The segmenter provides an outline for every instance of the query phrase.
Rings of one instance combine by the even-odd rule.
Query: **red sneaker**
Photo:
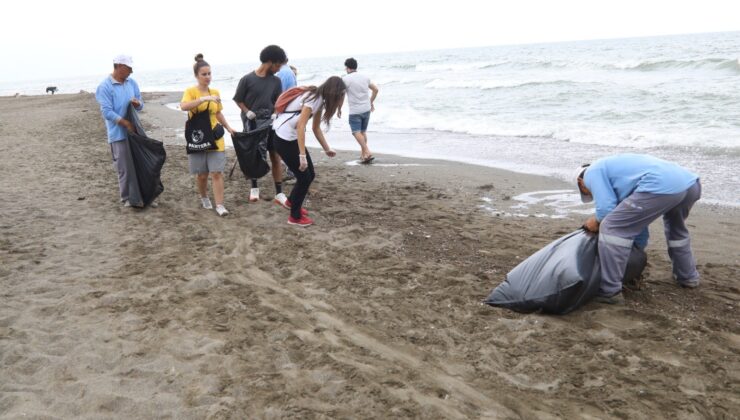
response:
[[[279,203],[280,204],[284,207],[288,209],[289,209],[293,206],[292,205],[289,199],[285,199],[285,204]],[[308,211],[304,208],[301,208],[300,212],[302,217],[308,215]]]
[[[313,220],[308,217],[304,215],[299,219],[296,219],[291,216],[289,216],[288,220],[288,224],[295,225],[303,227],[305,227],[309,226],[313,224]]]

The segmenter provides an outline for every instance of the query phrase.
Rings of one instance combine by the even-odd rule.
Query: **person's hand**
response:
[[[141,102],[137,99],[136,98],[132,98],[131,100],[131,104],[135,107],[137,108],[141,106]]]
[[[118,125],[122,126],[127,129],[126,130],[131,132],[135,132],[135,129],[132,123],[129,121],[123,118],[121,118],[117,123]]]
[[[230,136],[231,134],[233,137],[236,132],[233,128],[229,127],[226,128],[227,130],[230,134]]]
[[[209,101],[218,102],[216,103],[220,102],[220,97],[216,96],[209,95],[207,96],[201,96],[200,98],[202,102],[207,102]]]
[[[589,231],[595,233],[599,231],[599,223],[596,219],[594,215],[588,219],[586,221],[583,226],[585,228]]]
[[[256,114],[256,113],[251,110],[250,110],[246,112],[246,116],[248,120],[255,120],[257,115]]]
[[[327,150],[325,150],[325,154],[330,157],[334,157],[336,156],[336,152],[332,149],[330,148]]]
[[[308,164],[307,159],[305,154],[299,154],[299,162],[300,160],[299,169],[302,173],[303,172],[308,168]]]
[[[371,112],[374,112],[375,110],[374,104],[371,103]]]
[[[271,114],[271,120],[273,121],[277,118],[277,114],[276,113],[272,113],[274,114]]]
[[[342,113],[340,108],[337,112],[337,118],[341,119]]]

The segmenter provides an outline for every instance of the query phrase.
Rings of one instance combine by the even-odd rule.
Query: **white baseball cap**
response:
[[[127,66],[131,68],[133,68],[133,61],[132,56],[120,54],[122,55],[117,55],[113,60],[114,65],[115,64],[122,64]]]
[[[574,181],[577,187],[580,194],[581,200],[584,203],[589,203],[593,201],[593,195],[587,195],[583,194],[581,190],[578,186],[578,179],[583,178],[590,164],[583,164],[576,169],[574,173]]]

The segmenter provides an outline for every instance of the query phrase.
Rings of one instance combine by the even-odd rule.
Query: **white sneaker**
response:
[[[228,210],[222,205],[220,204],[216,206],[216,212],[217,212],[219,216],[225,216],[229,214]]]
[[[208,197],[201,197],[202,208],[205,209],[209,209],[207,210],[213,209],[212,203]]]
[[[259,188],[251,188],[250,192],[249,201],[251,202],[255,202],[259,201]]]
[[[157,208],[159,205],[157,201],[152,201],[149,206],[152,208]]]
[[[290,205],[288,204],[288,200],[287,196],[283,193],[281,192],[275,196],[274,201],[277,205],[278,204],[287,209],[290,209]]]
[[[125,200],[123,203],[123,207],[132,207],[129,201],[130,200]]]

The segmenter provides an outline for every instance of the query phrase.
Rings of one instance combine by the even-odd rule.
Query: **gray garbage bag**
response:
[[[583,229],[579,229],[554,241],[522,262],[508,273],[504,282],[494,289],[485,301],[489,305],[506,308],[519,312],[528,312],[541,311],[546,313],[563,314],[573,311],[587,302],[597,295],[601,280],[598,252],[598,236]],[[646,255],[638,247],[633,247],[627,271],[628,276],[640,277],[646,263]]]

